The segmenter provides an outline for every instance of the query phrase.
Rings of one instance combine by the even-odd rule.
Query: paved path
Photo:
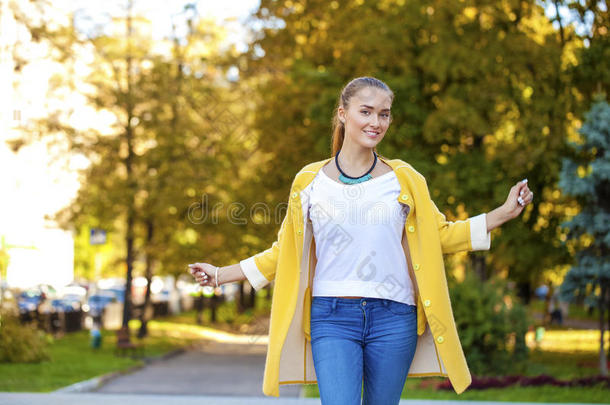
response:
[[[262,344],[233,344],[210,341],[202,341],[197,347],[163,361],[155,362],[132,373],[113,378],[96,391],[101,393],[128,394],[199,395],[226,396],[224,395],[263,397],[262,386],[267,346]],[[280,386],[280,397],[300,397],[301,385]]]
[[[172,395],[141,395],[89,393],[81,394],[61,394],[57,393],[47,394],[17,393],[0,393],[0,404],[5,405],[80,405],[84,404],[91,405],[164,405],[168,404],[177,405],[273,405],[319,405],[320,401],[316,399],[272,397],[259,398],[251,397],[227,397]],[[421,400],[401,400],[399,405],[465,405],[469,403],[479,405],[542,405],[540,403],[493,402],[481,401],[443,401]],[[579,405],[577,404],[560,404],[564,405]]]
[[[562,326],[570,328],[579,329],[599,330],[599,325],[597,321],[584,319],[575,319],[567,317],[568,318],[564,317],[563,321]],[[544,319],[542,312],[535,312],[531,314],[535,320],[542,323]]]
[[[125,405],[163,405],[167,404],[178,405],[262,405],[266,404],[285,405],[320,405],[319,399],[307,398],[300,398],[301,385],[280,386],[280,397],[267,397],[262,394],[262,386],[266,349],[266,344],[232,344],[213,341],[201,341],[200,345],[188,351],[161,361],[156,361],[130,374],[118,376],[109,380],[95,392],[66,392],[42,393],[0,393],[0,405]],[[464,405],[470,403],[481,405],[541,405],[537,404],[508,402],[412,400],[401,400],[399,405]],[[94,386],[85,382],[81,385],[90,389]],[[67,391],[75,391],[69,387]]]

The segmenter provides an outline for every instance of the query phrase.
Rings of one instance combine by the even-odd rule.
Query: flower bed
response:
[[[524,386],[536,386],[549,385],[563,387],[590,387],[599,385],[605,388],[610,388],[610,377],[598,376],[585,377],[568,380],[560,380],[548,375],[533,376],[535,377],[517,376],[489,377],[472,377],[472,383],[467,389],[483,390],[491,388],[503,388],[516,385]],[[436,385],[438,389],[449,390],[453,389],[448,379]]]

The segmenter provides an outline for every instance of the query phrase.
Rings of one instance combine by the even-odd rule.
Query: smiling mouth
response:
[[[373,131],[363,131],[370,137],[375,137],[379,135],[379,132]]]

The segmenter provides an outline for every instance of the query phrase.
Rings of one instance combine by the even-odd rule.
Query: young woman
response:
[[[442,255],[448,253],[490,249],[490,230],[517,216],[534,199],[525,179],[511,187],[505,202],[498,208],[463,221],[448,222],[431,199],[424,177],[402,159],[389,160],[375,153],[390,124],[393,93],[385,83],[372,77],[360,77],[349,82],[341,92],[333,123],[332,157],[306,165],[297,173],[291,187],[288,209],[275,242],[270,248],[236,264],[220,268],[207,263],[192,263],[190,270],[200,284],[212,286],[247,279],[256,290],[275,280],[263,390],[266,395],[279,396],[279,384],[317,384],[323,404],[382,404],[398,404],[407,376],[448,376],[457,394],[463,392],[472,381],[459,340],[451,309]]]

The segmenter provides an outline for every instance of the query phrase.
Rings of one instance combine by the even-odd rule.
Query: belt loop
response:
[[[337,303],[338,297],[333,297],[332,306],[332,310],[335,311]]]

